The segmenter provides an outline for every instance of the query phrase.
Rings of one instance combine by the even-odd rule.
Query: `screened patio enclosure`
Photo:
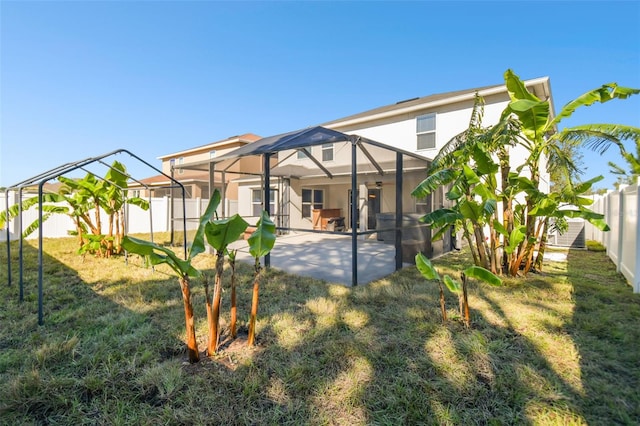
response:
[[[431,241],[431,229],[417,221],[425,213],[446,203],[441,189],[425,199],[417,200],[411,196],[412,190],[425,178],[429,160],[421,156],[356,135],[350,135],[321,127],[313,127],[261,139],[209,161],[210,188],[220,187],[224,199],[229,199],[226,187],[233,184],[237,210],[222,213],[238,213],[254,224],[263,208],[271,215],[281,235],[302,234],[321,234],[347,237],[351,249],[348,256],[344,251],[335,251],[341,260],[325,259],[327,267],[351,268],[351,285],[359,284],[358,274],[363,275],[363,267],[370,263],[367,259],[367,244],[371,244],[371,252],[384,257],[390,271],[397,270],[407,263],[412,263],[416,253],[420,251],[431,257],[451,249],[449,234],[439,241]],[[253,164],[260,164],[250,171],[238,166],[239,162],[251,158],[260,159]],[[313,244],[328,244],[316,235],[303,244],[307,249]],[[388,250],[374,250],[372,244],[384,244]],[[269,266],[271,258],[267,255],[264,265]],[[277,257],[278,241],[272,252]],[[228,179],[229,172],[234,174],[234,178]]]

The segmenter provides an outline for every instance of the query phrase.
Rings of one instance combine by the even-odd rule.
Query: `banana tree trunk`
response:
[[[507,248],[508,242],[508,237],[514,228],[513,205],[513,200],[506,192],[506,190],[509,186],[510,158],[507,148],[500,153],[501,175],[501,188],[504,194],[505,193],[505,197],[502,203],[502,213],[503,225],[507,232],[507,235],[502,235],[502,246]],[[503,248],[502,253],[502,273],[507,274],[509,270],[509,266],[512,254],[507,253]]]
[[[210,332],[208,346],[208,352],[209,356],[215,354],[217,350],[219,338],[219,323],[222,288],[222,278],[224,263],[224,255],[218,250],[216,261],[216,274],[215,278],[213,302],[211,320]]]
[[[255,270],[254,287],[253,285],[252,303],[248,336],[248,346],[253,347],[255,344],[255,335],[256,321],[258,309],[260,275],[261,275],[259,263],[256,263]]]
[[[192,303],[190,297],[190,282],[188,276],[185,275],[179,279],[182,292],[185,313],[185,317],[187,341],[187,348],[188,358],[190,363],[195,363],[199,361],[199,352],[197,347],[197,343],[195,331],[195,323]]]
[[[461,274],[462,284],[462,303],[464,311],[463,316],[465,325],[468,329],[470,326],[470,315],[468,302],[467,283],[467,279],[465,273]]]
[[[231,274],[231,299],[230,322],[230,331],[231,337],[235,339],[237,336],[237,331],[236,327],[237,319],[237,311],[236,298],[237,300],[236,289],[235,260],[230,260]]]
[[[534,266],[537,271],[542,271],[543,265],[543,260],[546,249],[547,242],[548,226],[549,219],[548,217],[544,219],[544,224],[541,237],[540,238],[540,243],[538,253],[535,262]]]
[[[213,309],[212,304],[212,298],[210,294],[209,276],[203,273],[203,279],[205,294],[205,300],[207,320],[208,330],[209,339],[207,349],[207,355],[210,356],[213,354],[210,349],[211,347],[211,336],[213,335],[214,331]]]
[[[440,304],[443,322],[444,323],[446,323],[447,319],[446,307],[445,300],[444,290],[441,282],[439,281],[438,280],[440,295]]]

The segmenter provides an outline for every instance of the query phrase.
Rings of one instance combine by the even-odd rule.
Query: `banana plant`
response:
[[[613,83],[605,84],[600,87],[587,92],[566,104],[554,118],[549,100],[541,100],[529,91],[517,75],[510,69],[505,72],[504,77],[511,101],[503,111],[501,121],[504,122],[514,116],[519,120],[523,137],[518,142],[528,150],[528,156],[518,171],[528,170],[530,174],[529,179],[534,190],[538,190],[541,176],[540,163],[545,156],[549,162],[549,168],[565,170],[567,175],[575,167],[563,148],[564,144],[577,144],[603,152],[613,143],[623,150],[622,142],[626,139],[638,139],[640,135],[640,128],[618,124],[592,124],[570,127],[556,133],[556,128],[562,120],[569,117],[580,107],[585,107],[598,103],[605,103],[614,99],[621,100],[640,93],[640,89],[623,87]],[[525,237],[518,250],[520,254],[515,259],[522,257],[528,266],[532,264],[533,248],[537,242],[535,226],[540,217],[531,213],[536,208],[536,198],[527,196],[525,218]],[[513,276],[521,264],[511,264],[510,270]],[[529,270],[525,268],[525,273]]]
[[[486,269],[475,265],[466,268],[461,274],[461,283],[455,280],[448,275],[440,276],[428,258],[422,253],[418,253],[415,258],[417,268],[426,280],[437,280],[440,287],[440,301],[443,318],[446,322],[446,313],[443,288],[442,283],[453,293],[457,294],[459,299],[460,314],[466,327],[469,328],[471,324],[470,318],[467,289],[467,282],[468,278],[473,278],[493,286],[502,286],[502,280],[498,277]]]
[[[228,253],[227,247],[231,243],[237,240],[244,232],[249,225],[240,215],[236,214],[231,217],[219,220],[215,220],[206,224],[205,229],[205,235],[208,242],[216,251],[216,271],[213,298],[210,298],[208,280],[205,280],[205,292],[209,334],[207,353],[211,356],[216,353],[219,339],[219,322],[222,288],[222,279],[224,264],[225,253]]]
[[[276,237],[276,227],[266,211],[263,211],[254,231],[248,239],[250,253],[254,258],[254,281],[252,297],[252,303],[248,336],[248,346],[255,346],[255,335],[256,321],[258,309],[259,293],[259,286],[262,273],[261,274],[260,258],[270,253],[275,243]]]
[[[192,265],[193,259],[199,254],[205,252],[205,242],[204,235],[206,225],[214,216],[221,199],[220,193],[216,190],[212,196],[204,214],[200,217],[199,225],[185,260],[179,258],[172,250],[155,243],[127,236],[123,238],[122,245],[125,250],[145,257],[150,265],[166,264],[176,273],[181,289],[184,306],[188,357],[190,363],[195,363],[199,361],[199,355],[195,330],[195,321],[193,307],[191,300],[191,278],[200,276],[200,272]]]

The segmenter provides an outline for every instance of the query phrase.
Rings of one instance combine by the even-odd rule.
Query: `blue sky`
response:
[[[511,68],[523,79],[550,76],[556,109],[583,93],[609,82],[640,88],[640,2],[555,1],[465,2],[210,2],[127,1],[41,2],[0,0],[0,186],[10,185],[62,164],[124,148],[159,167],[158,156],[248,132],[266,136],[302,128],[413,97],[502,83],[504,70]],[[606,122],[640,126],[640,96],[579,110],[564,125]],[[614,180],[605,164],[610,160],[624,164],[613,146],[605,156],[584,151],[585,179],[602,173],[606,178],[598,187],[610,187]],[[120,157],[138,178],[154,173]]]

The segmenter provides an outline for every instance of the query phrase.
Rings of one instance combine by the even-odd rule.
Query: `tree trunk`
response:
[[[214,326],[212,300],[210,293],[209,276],[203,273],[204,282],[206,313],[207,317],[208,333],[208,338],[207,355],[210,356],[216,351],[212,352],[211,345],[212,341],[211,336],[214,335]]]
[[[464,317],[463,315],[465,325],[468,329],[470,326],[470,317],[468,301],[467,286],[467,281],[466,276],[463,272],[461,275],[462,283],[462,299],[464,311]]]
[[[504,195],[504,198],[502,202],[503,212],[503,220],[502,224],[507,232],[507,236],[503,236],[502,265],[502,273],[507,274],[509,270],[509,266],[512,255],[508,254],[504,249],[508,245],[509,237],[514,227],[513,219],[513,202],[511,196],[506,194],[506,190],[509,186],[510,158],[508,148],[504,148],[499,155],[501,167],[501,189]]]
[[[465,227],[465,230],[463,234],[468,243],[474,262],[474,265],[479,266],[481,266],[479,255],[477,252],[477,249],[473,243],[471,236],[467,229]]]
[[[231,337],[235,339],[237,336],[237,331],[236,326],[237,318],[236,291],[235,260],[230,259],[230,265],[232,273],[231,276],[231,300],[230,323],[230,331]]]
[[[539,221],[537,228],[534,235],[536,242],[527,255],[526,261],[524,269],[525,276],[531,269],[533,262],[533,258],[536,245],[539,247],[539,243],[540,239],[539,237],[545,221]]]
[[[260,271],[260,264],[256,260],[254,282],[252,299],[252,303],[248,336],[248,346],[253,347],[255,344],[255,331],[257,314],[258,310],[259,290],[259,284],[261,272]]]
[[[548,225],[549,219],[548,217],[544,219],[544,224],[541,237],[540,238],[540,243],[537,257],[536,258],[534,266],[537,271],[542,271],[544,254],[545,254],[547,241]]]
[[[222,278],[224,263],[224,256],[223,252],[217,251],[216,268],[216,274],[215,279],[212,312],[212,326],[210,330],[208,352],[209,356],[215,354],[217,350],[220,331],[219,330],[219,323],[222,288]]]
[[[478,224],[474,224],[474,234],[481,264],[480,266],[484,267],[486,269],[490,269],[488,256],[487,255],[487,250],[486,243],[484,240],[484,233],[482,229]]]
[[[442,283],[438,280],[440,295],[440,304],[442,315],[443,323],[446,323],[447,319],[446,306],[445,301],[445,297],[443,288]]]
[[[193,308],[190,298],[190,284],[188,276],[185,275],[179,279],[182,292],[185,313],[185,317],[187,341],[187,348],[188,358],[190,363],[195,363],[199,361],[199,352],[197,346]]]

